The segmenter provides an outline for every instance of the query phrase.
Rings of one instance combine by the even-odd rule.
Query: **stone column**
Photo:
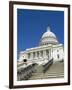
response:
[[[49,52],[49,60],[53,59],[52,58],[52,49],[50,49]]]
[[[43,49],[41,52],[41,56],[43,59]]]
[[[53,53],[51,48],[51,60],[53,57]]]
[[[37,52],[35,52],[35,57],[37,60]]]
[[[39,58],[41,58],[41,51],[39,51]]]
[[[46,58],[46,50],[43,50],[43,58]]]
[[[33,52],[31,52],[31,59],[33,59]]]

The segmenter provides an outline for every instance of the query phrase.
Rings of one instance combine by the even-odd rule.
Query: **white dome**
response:
[[[41,45],[54,44],[58,44],[58,41],[55,34],[52,32],[51,31],[49,26],[47,29],[47,30],[42,36],[40,43],[40,45]]]
[[[48,37],[52,37],[56,38],[55,34],[54,33],[50,31],[50,27],[47,28],[47,32],[45,32],[42,36],[42,38]]]

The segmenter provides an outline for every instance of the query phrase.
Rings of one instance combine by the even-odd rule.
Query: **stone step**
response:
[[[31,80],[39,79],[43,79],[56,78],[60,78],[64,77],[64,64],[59,62],[57,62],[53,64],[52,63],[51,67],[48,68],[45,73],[44,73],[39,70],[43,70],[43,68],[39,66],[39,67],[36,68],[37,70],[36,74],[35,72],[34,74],[30,79],[30,80],[33,79]]]
[[[48,75],[51,74],[49,75],[53,74],[51,75],[58,74],[64,74],[64,72],[58,72],[60,73],[54,72],[50,72],[48,73],[34,73],[34,75],[38,75],[42,74],[44,75]]]
[[[36,79],[45,79],[56,78],[62,78],[64,76],[58,76],[60,77],[55,76],[53,77],[47,77],[43,78],[41,77],[37,77],[33,78],[33,80]],[[31,78],[30,80],[32,80]]]
[[[46,75],[50,76],[59,75],[64,75],[64,73],[58,73],[60,74],[56,73],[54,74],[50,73],[48,74],[35,74],[36,77],[36,75],[39,76],[37,75],[42,76],[48,76]]]
[[[30,78],[30,80],[33,79],[43,79],[54,78],[60,78],[65,76],[63,75],[62,75],[50,76],[46,75],[48,76],[40,77],[42,76],[38,76]]]
[[[41,74],[36,74],[36,75],[31,77],[30,79],[41,79],[45,78],[43,79],[48,78],[55,78],[64,77],[64,73],[59,73],[61,74],[53,73],[55,74],[50,73],[45,75],[46,74],[43,74],[39,73]]]
[[[43,75],[54,75],[59,74],[57,75],[65,74],[63,72],[61,73],[46,73]]]

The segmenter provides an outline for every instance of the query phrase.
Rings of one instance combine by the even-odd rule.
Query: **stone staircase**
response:
[[[30,79],[29,77],[30,80],[43,79],[56,78],[63,78],[64,76],[64,66],[63,62],[56,62],[54,63],[47,69],[45,73],[43,73],[43,67],[41,66],[36,66],[36,71]]]

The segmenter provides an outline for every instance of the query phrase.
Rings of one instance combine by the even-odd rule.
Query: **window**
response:
[[[47,51],[49,50],[46,50],[46,54],[47,56],[49,52]]]
[[[41,51],[41,57],[43,57],[43,51]]]
[[[33,52],[33,58],[35,58],[35,52]]]
[[[59,53],[57,56],[58,60],[59,58]]]

